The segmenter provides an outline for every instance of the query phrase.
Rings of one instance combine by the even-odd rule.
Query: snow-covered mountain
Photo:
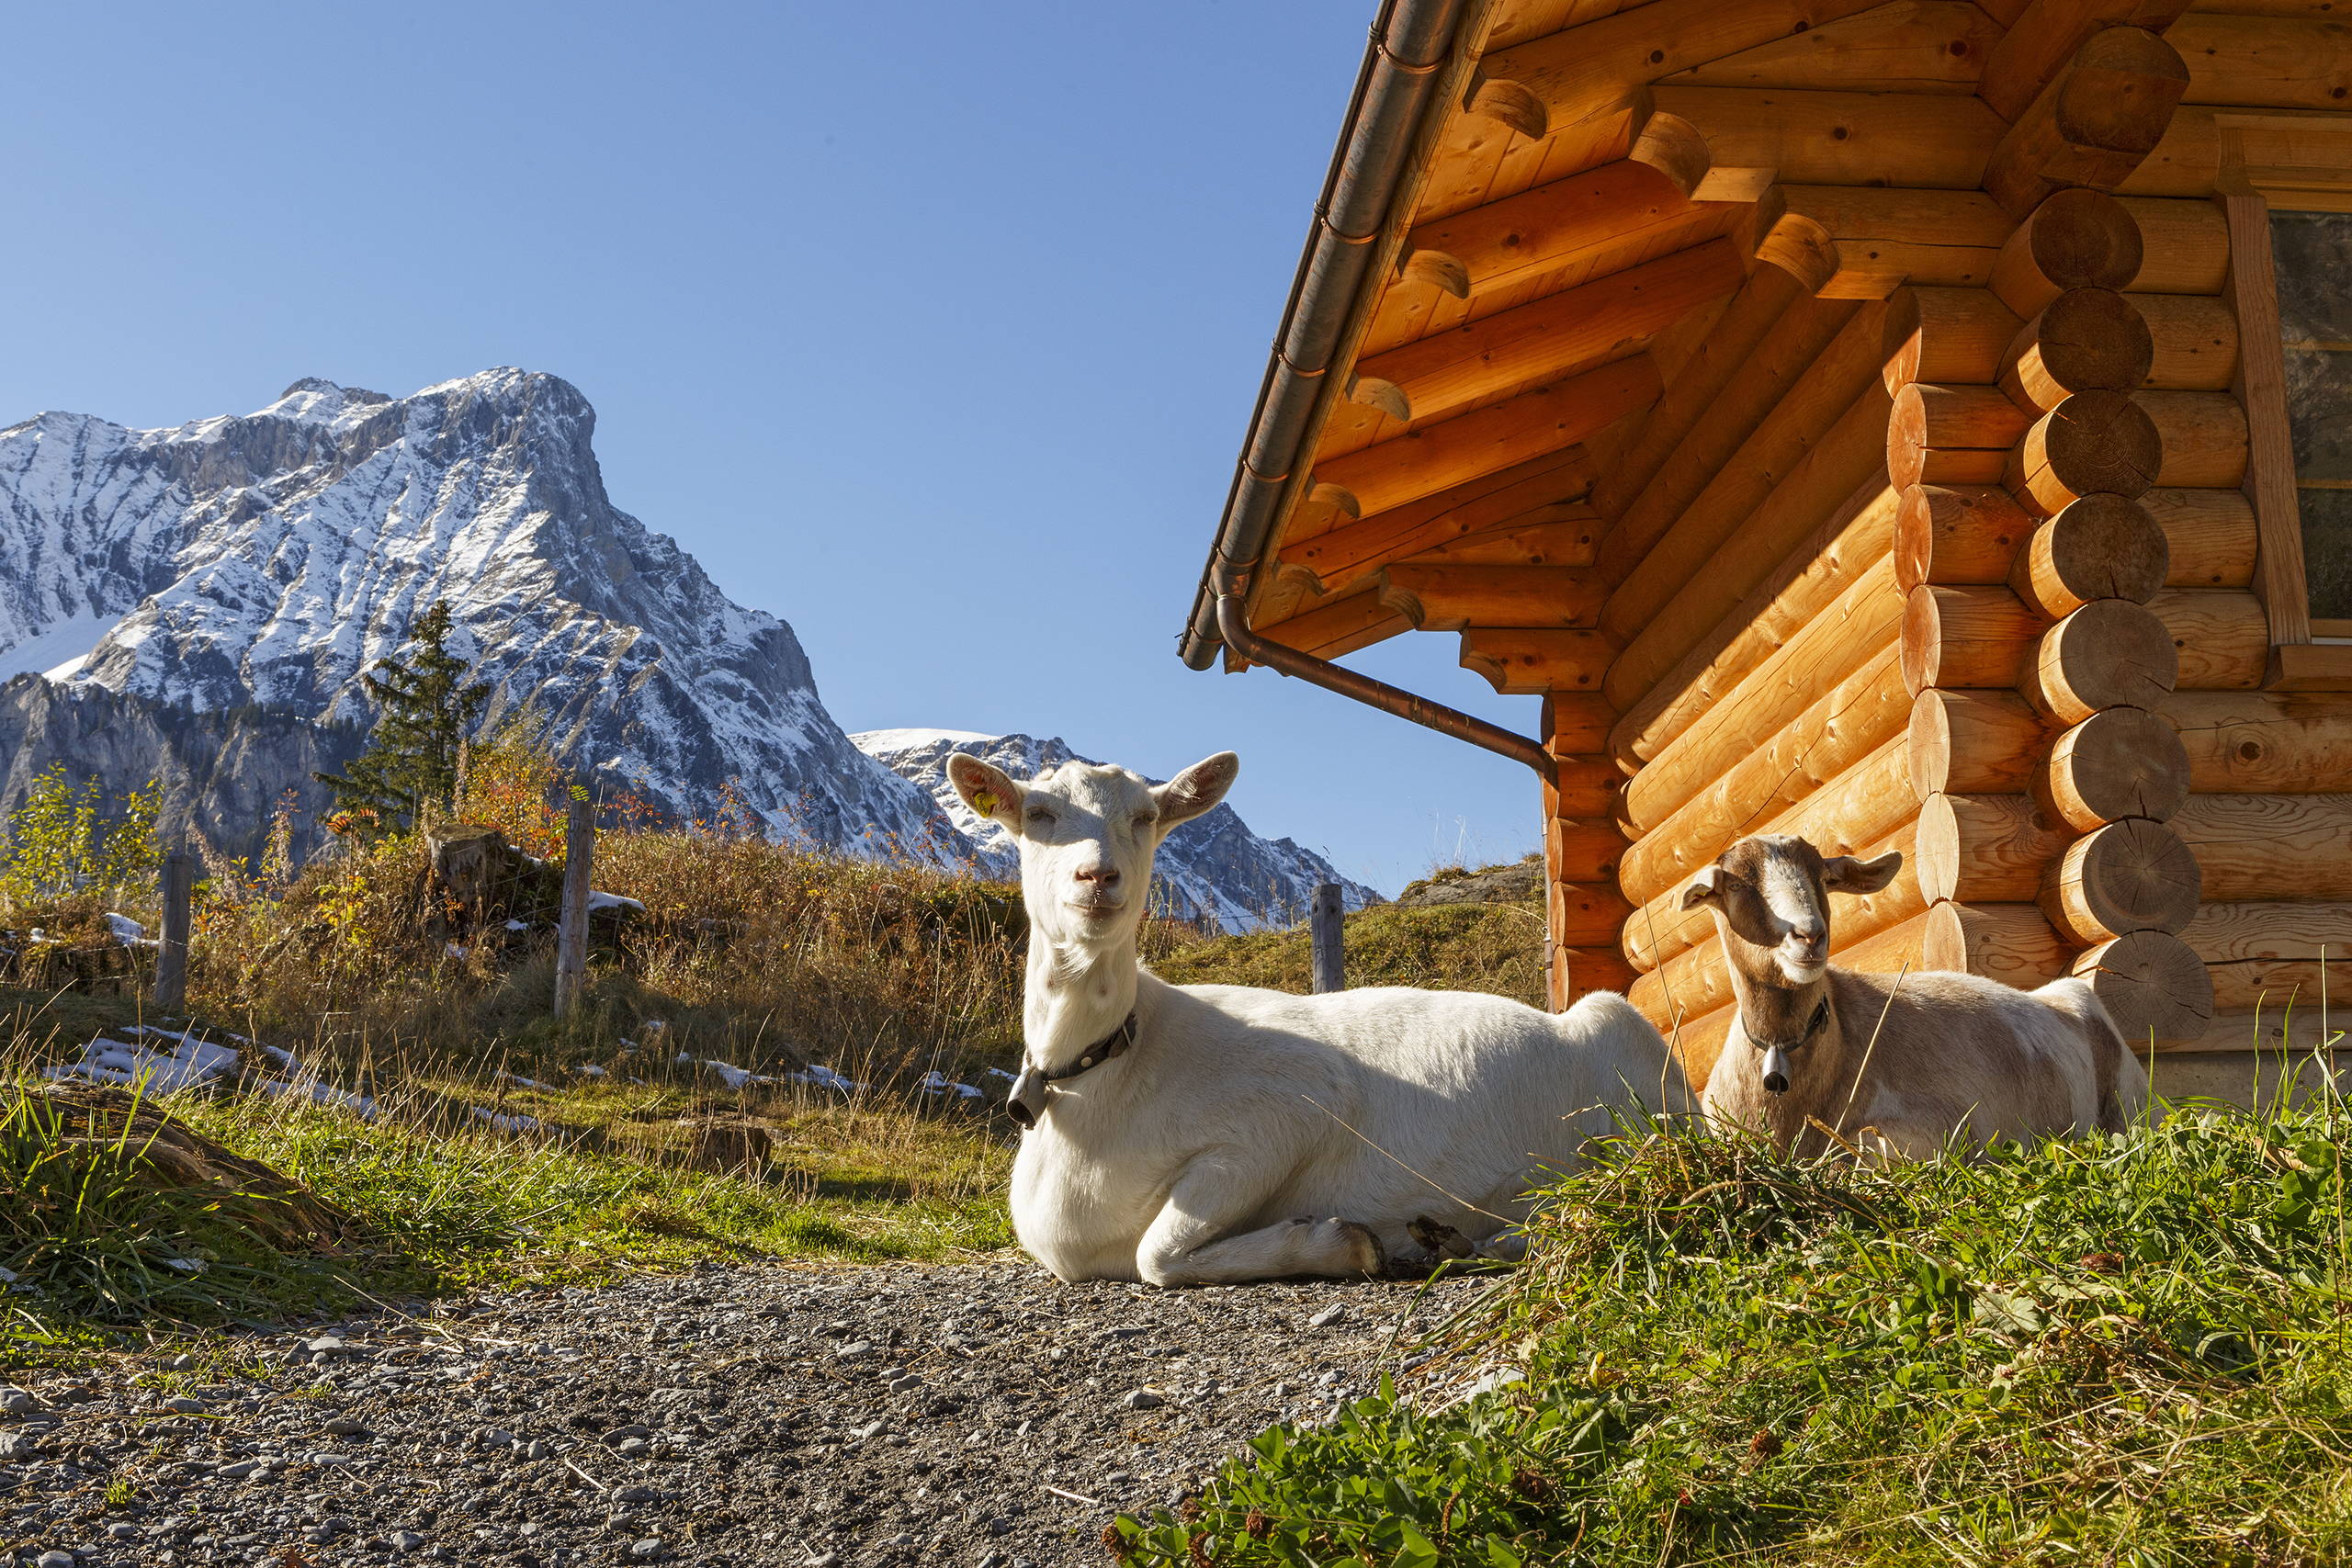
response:
[[[1238,931],[1267,923],[1288,924],[1303,917],[1314,886],[1324,881],[1340,883],[1347,908],[1359,908],[1381,900],[1376,891],[1341,877],[1323,857],[1286,838],[1268,840],[1251,831],[1229,805],[1223,804],[1174,829],[1162,845],[1156,863],[1153,895],[1158,908],[1183,919],[1213,920],[1228,931]],[[1008,830],[975,812],[959,798],[946,775],[946,758],[957,750],[989,761],[1021,781],[1072,761],[1092,764],[1093,759],[1077,756],[1060,738],[1037,739],[1024,734],[993,736],[944,729],[899,728],[856,733],[850,738],[862,750],[931,794],[960,832],[975,845],[978,861],[995,875],[1017,875],[1018,852]]]
[[[118,789],[164,780],[166,831],[194,830],[232,855],[256,850],[278,799],[291,791],[313,824],[324,795],[309,775],[346,763],[375,717],[357,677],[377,660],[401,650],[414,618],[439,598],[450,602],[458,630],[452,643],[494,687],[489,718],[529,711],[571,765],[635,790],[678,818],[709,816],[729,785],[775,831],[860,852],[1012,869],[1000,832],[967,815],[905,746],[879,761],[854,743],[826,710],[795,633],[776,617],[733,604],[678,545],[611,504],[591,445],[595,414],[576,389],[548,374],[497,368],[399,398],[305,378],[263,411],[150,431],[52,412],[0,431],[0,811],[53,761],[104,777]],[[1174,834],[1161,859],[1172,905],[1236,928],[1294,910],[1330,867],[1287,840],[1261,840],[1224,807]],[[1012,771],[1032,773],[1070,755],[1058,740],[956,736]]]
[[[305,378],[265,410],[159,430],[132,430],[87,415],[45,413],[0,433],[0,671],[38,670],[71,688],[94,687],[198,713],[255,706],[359,724],[372,719],[357,676],[403,644],[413,618],[438,598],[451,603],[460,632],[453,643],[494,686],[490,717],[526,709],[545,724],[566,757],[682,816],[705,815],[728,784],[776,831],[849,848],[954,862],[966,849],[927,796],[853,748],[820,700],[808,661],[789,626],[727,599],[689,554],[610,503],[592,448],[594,412],[576,389],[550,375],[496,368],[400,399]]]

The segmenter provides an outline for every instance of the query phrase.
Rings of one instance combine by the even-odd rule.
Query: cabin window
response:
[[[2284,358],[2285,386],[2312,632],[2326,638],[2352,637],[2352,213],[2272,210],[2270,225]]]

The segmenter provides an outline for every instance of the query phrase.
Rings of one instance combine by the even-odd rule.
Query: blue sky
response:
[[[0,259],[15,326],[0,363],[0,423],[58,408],[149,427],[261,406],[306,374],[397,394],[497,364],[551,371],[575,382],[599,410],[598,452],[614,501],[692,549],[732,596],[788,619],[808,647],[827,704],[847,728],[915,726],[1062,734],[1078,750],[1160,774],[1228,746],[1244,758],[1234,803],[1259,830],[1326,849],[1344,871],[1391,891],[1436,863],[1513,857],[1537,842],[1537,785],[1525,770],[1261,670],[1239,677],[1186,671],[1173,653],[1375,1],[649,6],[487,4],[37,6],[12,14],[5,123],[12,236]],[[1356,656],[1355,665],[1532,733],[1535,701],[1500,698],[1455,665],[1453,636],[1414,634]]]

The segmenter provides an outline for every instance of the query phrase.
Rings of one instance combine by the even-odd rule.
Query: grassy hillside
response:
[[[1556,1186],[1534,1225],[1535,1259],[1446,1334],[1405,1394],[1363,1401],[1329,1426],[1272,1430],[1184,1516],[1125,1520],[1110,1544],[1133,1563],[1478,1565],[1636,1562],[2314,1564],[2352,1559],[2352,1300],[2343,1112],[2322,1108],[2267,1121],[2216,1111],[2088,1141],[1871,1171],[1793,1163],[1720,1136],[1627,1137],[1606,1162]]]
[[[1419,902],[1475,881],[1493,882],[1520,865],[1474,872],[1455,868],[1408,887],[1398,901],[1349,913],[1345,918],[1346,976],[1350,987],[1400,986],[1486,991],[1544,1006],[1544,921],[1538,884],[1518,877],[1499,887],[1478,887],[1476,901],[1444,904]],[[1240,984],[1306,993],[1310,987],[1311,962],[1308,931],[1302,926],[1175,944],[1152,958],[1154,972],[1175,984]]]

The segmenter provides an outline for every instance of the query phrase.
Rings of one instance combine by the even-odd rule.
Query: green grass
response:
[[[268,1245],[251,1224],[259,1198],[189,1190],[154,1179],[135,1139],[73,1137],[28,1081],[0,1081],[0,1266],[19,1276],[0,1298],[0,1366],[84,1355],[105,1347],[472,1286],[580,1281],[634,1268],[672,1269],[697,1261],[941,1259],[990,1254],[1013,1245],[1001,1196],[1011,1150],[989,1123],[876,1097],[851,1103],[798,1102],[783,1096],[718,1095],[679,1084],[502,1096],[452,1083],[458,1098],[512,1113],[571,1113],[579,1132],[537,1140],[452,1126],[392,1096],[376,1120],[291,1100],[181,1094],[153,1101],[199,1134],[294,1181],[351,1222],[349,1240],[318,1252]],[[681,1112],[707,1111],[721,1099],[730,1112],[779,1128],[773,1161],[759,1176],[686,1169],[669,1133]]]
[[[1446,1334],[1416,1398],[1370,1397],[1327,1427],[1276,1427],[1221,1474],[1189,1516],[1122,1520],[1114,1550],[1137,1563],[1477,1565],[1535,1563],[2318,1563],[2352,1560],[2352,1300],[2347,1293],[2344,1125],[2323,1108],[2277,1115],[2188,1114],[2119,1135],[1871,1170],[1792,1161],[1722,1135],[1634,1136],[1552,1190],[1533,1224],[1535,1258]],[[1442,1391],[1491,1363],[1518,1367],[1524,1380],[1446,1409]]]

